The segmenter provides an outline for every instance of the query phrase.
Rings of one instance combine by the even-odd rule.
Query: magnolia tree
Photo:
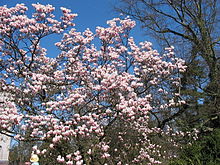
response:
[[[170,154],[165,154],[158,142],[160,138],[171,133],[157,128],[154,122],[156,117],[163,117],[163,114],[174,113],[175,107],[185,102],[179,99],[180,73],[185,70],[184,61],[174,56],[172,47],[166,49],[166,53],[161,55],[153,49],[151,43],[145,41],[138,44],[129,35],[130,30],[135,26],[135,22],[127,18],[122,19],[116,18],[107,22],[108,27],[97,27],[95,33],[87,29],[83,32],[77,32],[72,21],[77,16],[68,9],[60,8],[63,14],[58,21],[53,14],[54,8],[50,5],[33,4],[35,11],[30,19],[26,14],[27,8],[24,4],[19,4],[14,7],[8,8],[4,6],[0,7],[0,53],[1,59],[0,64],[0,86],[1,92],[9,97],[0,104],[0,128],[1,132],[20,141],[36,141],[41,142],[41,148],[33,147],[33,151],[42,158],[46,155],[56,160],[58,164],[76,165],[87,164],[160,164],[167,156],[174,156]],[[47,50],[41,46],[42,39],[48,35],[63,33],[63,39],[55,44],[59,50],[57,56],[53,58],[47,56]],[[172,143],[172,139],[169,139],[165,144]],[[173,132],[172,136],[177,135]],[[156,112],[160,114],[155,116]]]

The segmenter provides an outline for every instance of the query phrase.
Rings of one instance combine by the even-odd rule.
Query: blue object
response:
[[[30,165],[39,165],[39,163],[38,162],[34,162]]]

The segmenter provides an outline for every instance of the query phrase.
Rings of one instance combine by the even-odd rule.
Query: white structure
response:
[[[11,138],[7,136],[0,133],[0,165],[8,165],[9,149],[10,148]],[[8,101],[12,99],[10,95],[10,94],[2,92],[0,92],[0,107],[4,107],[4,103],[7,101]],[[1,114],[1,108],[0,110],[0,116]]]
[[[0,163],[1,161],[3,162],[7,162],[8,160],[9,154],[9,150],[11,139],[11,138],[4,135],[0,134]]]

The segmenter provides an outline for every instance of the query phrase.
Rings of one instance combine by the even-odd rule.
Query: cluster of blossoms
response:
[[[165,54],[161,55],[155,50],[149,42],[143,42],[136,44],[133,38],[129,36],[129,32],[135,26],[135,22],[128,18],[122,19],[118,18],[108,21],[108,28],[97,27],[95,34],[88,29],[83,32],[77,32],[72,21],[76,15],[66,8],[61,8],[63,15],[59,20],[54,19],[53,12],[55,8],[50,5],[33,4],[36,12],[29,19],[25,14],[27,7],[21,4],[11,8],[0,7],[0,54],[1,58],[0,87],[2,93],[10,93],[13,99],[8,102],[3,102],[0,107],[0,130],[13,135],[18,140],[34,139],[45,143],[40,150],[34,148],[37,154],[55,156],[58,163],[70,165],[75,164],[80,165],[95,162],[102,164],[160,164],[162,156],[161,147],[155,141],[163,131],[156,126],[157,120],[162,119],[164,114],[172,114],[176,106],[185,103],[179,98],[180,94],[177,90],[180,86],[180,73],[185,70],[184,61],[174,56],[173,48],[167,48]],[[46,57],[46,49],[41,47],[40,41],[46,36],[51,34],[65,32],[68,28],[72,28],[68,32],[63,34],[62,40],[55,44],[60,50],[60,54],[55,58]],[[154,117],[159,113],[159,117]],[[50,152],[54,150],[60,152]],[[101,46],[97,48],[96,44]]]

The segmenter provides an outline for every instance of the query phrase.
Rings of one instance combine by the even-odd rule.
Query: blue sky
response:
[[[100,26],[106,26],[106,21],[119,16],[119,13],[114,12],[113,10],[113,6],[119,1],[117,0],[0,0],[0,6],[5,5],[9,7],[15,6],[18,3],[23,3],[28,7],[30,12],[33,12],[33,8],[31,4],[39,2],[39,3],[44,4],[44,5],[49,4],[53,5],[56,9],[55,15],[56,14],[60,15],[59,10],[60,7],[65,7],[71,9],[73,13],[78,13],[78,17],[73,21],[75,22],[77,31],[83,31],[87,28],[90,28],[94,33],[95,27]],[[57,55],[56,50],[55,52],[56,48],[53,44],[59,41],[59,37],[52,36],[54,37],[49,37],[44,40],[44,42],[42,42],[42,46],[48,49],[48,55],[54,57]],[[150,41],[150,38],[144,36],[139,27],[136,27],[133,31],[131,35],[134,37],[137,42],[141,41],[146,40]]]
[[[79,17],[75,20],[76,24],[80,24],[78,26],[81,28],[92,27],[90,28],[97,26],[104,25],[106,21],[112,18],[117,15],[112,9],[114,7],[112,7],[116,1],[117,0],[0,0],[0,5],[6,5],[9,7],[15,6],[18,3],[23,3],[28,6],[29,10],[33,9],[31,5],[31,4],[39,2],[39,3],[44,4],[44,5],[49,4],[53,5],[56,9],[56,12],[58,12],[60,7],[65,7],[71,9],[73,13],[77,13]]]

